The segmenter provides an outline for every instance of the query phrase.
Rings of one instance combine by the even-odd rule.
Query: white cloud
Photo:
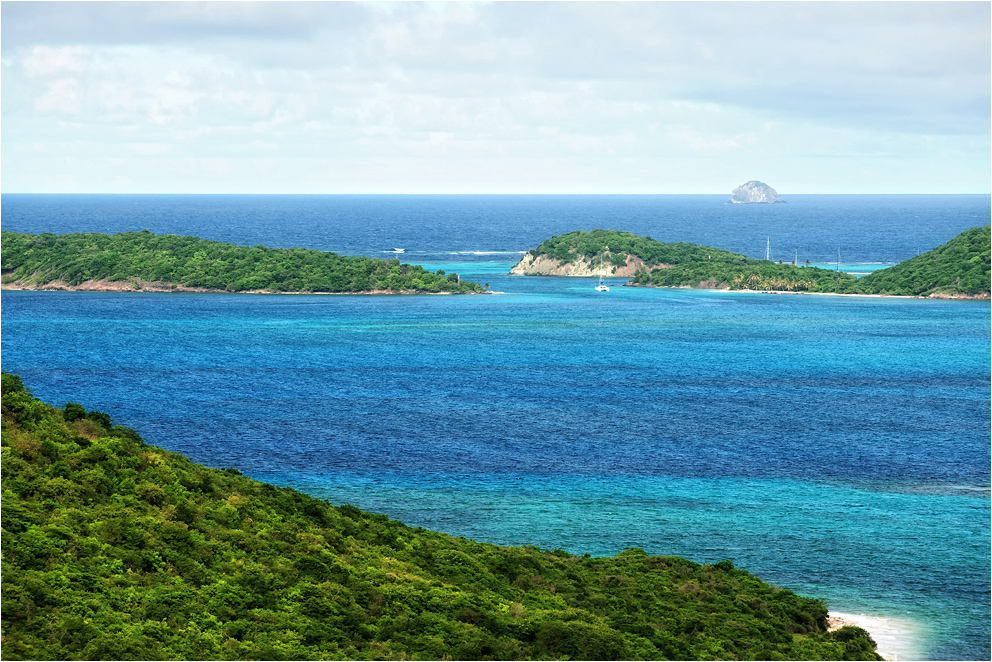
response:
[[[162,124],[170,122],[178,118],[194,114],[196,110],[196,102],[198,95],[189,89],[184,78],[178,72],[170,71],[165,77],[162,83],[155,91],[149,109],[149,119],[156,124]]]
[[[144,156],[158,156],[168,154],[173,150],[172,145],[167,143],[142,143],[136,142],[128,145],[131,152],[137,155]]]
[[[680,125],[670,128],[666,135],[674,143],[683,145],[696,152],[721,153],[729,149],[740,149],[741,145],[738,138],[734,137],[729,138],[715,136],[697,131],[686,125]]]
[[[882,190],[921,190],[950,172],[963,173],[962,190],[987,190],[989,183],[989,5],[985,3],[667,3],[238,3],[21,3],[2,3],[4,190],[38,190],[54,181],[74,181],[97,192],[105,187],[216,186],[255,191],[306,187],[316,192],[371,187],[381,190],[549,190],[649,192],[680,185],[687,192],[716,192],[756,171],[781,173],[776,188],[798,192],[813,185],[848,191],[867,182],[853,175],[871,153],[906,159]],[[72,144],[77,160],[53,160],[57,150],[29,150],[26,145]],[[128,161],[131,172],[109,162],[104,180],[97,164],[105,153]],[[870,179],[874,187],[885,180],[881,171]],[[65,178],[44,177],[61,168]],[[74,118],[75,128],[55,120]]]
[[[62,78],[50,82],[45,92],[35,100],[34,108],[41,113],[78,114],[81,110],[82,104],[79,80],[71,78]]]
[[[25,75],[30,78],[83,72],[86,67],[86,60],[89,53],[89,48],[74,46],[56,47],[36,46],[26,53],[21,61]]]

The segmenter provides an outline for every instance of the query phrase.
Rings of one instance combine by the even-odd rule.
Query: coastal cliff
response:
[[[668,243],[626,232],[596,229],[589,231],[577,231],[556,236],[546,240],[523,256],[509,273],[516,275],[592,277],[600,275],[614,277],[633,277],[639,273],[671,268],[676,265],[696,262],[749,260],[744,257],[725,250],[685,243]]]
[[[640,270],[649,268],[641,257],[629,254],[621,255],[623,263],[619,266],[613,262],[613,254],[604,250],[601,255],[594,258],[580,256],[572,261],[564,262],[557,258],[546,255],[537,255],[527,254],[511,269],[510,274],[515,275],[567,276],[580,277],[595,277],[600,275],[612,277],[632,277]],[[653,268],[663,268],[669,265],[657,265]]]

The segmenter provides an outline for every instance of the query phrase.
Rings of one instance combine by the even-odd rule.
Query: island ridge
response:
[[[516,275],[629,277],[626,286],[712,288],[742,290],[800,292],[832,294],[865,294],[938,298],[960,298],[989,299],[990,292],[990,225],[969,229],[933,250],[861,278],[833,270],[750,258],[720,249],[684,243],[666,243],[624,232],[606,230],[578,231],[550,238],[526,254],[509,272]]]
[[[371,258],[342,256],[334,253],[307,249],[274,249],[263,246],[245,247],[187,236],[155,235],[148,231],[113,234],[83,233],[56,235],[47,232],[37,235],[3,231],[0,235],[2,254],[0,261],[3,289],[87,290],[91,291],[309,293],[366,294],[485,293],[485,288],[477,283],[462,281],[456,273],[430,272],[423,267]]]

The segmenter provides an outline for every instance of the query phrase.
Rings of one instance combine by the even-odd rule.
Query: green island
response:
[[[948,242],[926,253],[861,278],[827,269],[754,259],[719,249],[684,243],[667,243],[625,232],[601,230],[571,232],[548,239],[526,255],[511,273],[530,275],[609,275],[631,277],[627,285],[655,287],[696,287],[747,290],[850,294],[867,294],[949,298],[990,298],[990,225],[966,230]]]
[[[401,264],[398,259],[387,260],[342,256],[334,253],[300,248],[276,249],[263,246],[245,247],[188,236],[156,235],[148,231],[119,233],[29,234],[4,231],[0,233],[2,285],[7,289],[73,289],[115,291],[168,291],[302,293],[380,293],[384,294],[483,293],[486,288],[476,283],[461,280],[456,273],[431,272],[420,266]]]
[[[2,374],[2,655],[4,659],[610,659],[878,660],[869,633],[851,625],[828,633],[826,604],[768,584],[725,561],[705,566],[675,556],[651,556],[635,547],[608,559],[532,547],[502,547],[412,527],[349,505],[336,506],[288,488],[257,482],[232,469],[207,468],[181,455],[144,443],[136,431],[112,423],[111,416],[71,402],[58,409],[35,398],[16,375]]]

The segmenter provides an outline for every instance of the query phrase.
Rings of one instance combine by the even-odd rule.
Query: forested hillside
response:
[[[336,507],[293,490],[256,482],[231,469],[212,469],[143,442],[135,431],[114,424],[110,416],[70,402],[58,409],[35,399],[15,375],[2,374],[2,654],[4,659],[876,659],[874,643],[862,629],[849,627],[826,635],[826,605],[768,585],[727,561],[705,566],[677,557],[653,557],[633,548],[610,559],[528,547],[498,547],[416,528],[348,506]]]
[[[598,229],[590,231],[576,231],[547,239],[529,253],[535,257],[545,255],[566,263],[582,257],[591,258],[605,254],[608,262],[618,266],[625,264],[627,255],[633,255],[641,259],[649,266],[712,262],[730,263],[741,265],[752,264],[759,261],[724,250],[685,243],[667,243],[625,232]]]
[[[750,258],[721,249],[685,243],[667,243],[629,233],[598,229],[587,232],[578,231],[550,238],[529,253],[534,258],[546,256],[563,265],[578,260],[593,264],[601,259],[603,263],[617,267],[627,264],[629,255],[643,262],[643,266],[634,273],[628,284],[636,286],[675,287],[720,287],[736,289],[829,292],[849,292],[857,290],[857,279],[849,274],[811,267],[803,267]],[[541,263],[547,269],[549,263]]]
[[[57,235],[46,233],[35,235],[3,231],[0,266],[4,284],[15,283],[20,287],[39,288],[56,282],[71,287],[92,281],[128,284],[131,289],[181,287],[223,291],[316,292],[471,293],[485,290],[478,284],[460,280],[456,274],[432,273],[422,267],[364,257],[347,257],[328,252],[304,249],[274,249],[263,246],[245,247],[187,236],[155,235],[147,231],[114,234],[84,233]]]
[[[992,248],[990,241],[990,225],[969,229],[942,245],[928,252],[860,279],[859,285],[862,292],[935,297],[969,295],[974,296],[983,294],[987,297],[992,287],[990,283],[990,252]]]
[[[803,267],[768,261],[755,261],[750,264],[742,265],[726,262],[679,264],[671,268],[651,271],[643,270],[634,275],[629,284],[662,287],[722,287],[733,290],[747,290],[858,293],[857,278],[846,273],[814,267]]]

